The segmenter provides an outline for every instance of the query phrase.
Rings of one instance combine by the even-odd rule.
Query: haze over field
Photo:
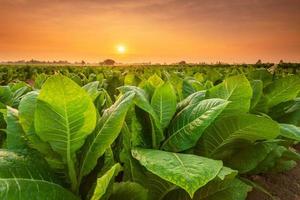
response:
[[[38,59],[43,60],[68,60],[72,61],[85,60],[92,62],[97,62],[107,58],[111,58],[121,62],[173,62],[184,60],[191,62],[214,62],[218,61],[229,62],[247,62],[252,63],[260,59],[264,61],[277,62],[281,59],[287,61],[300,62],[300,0],[294,0],[217,0],[213,1],[205,0],[141,0],[137,1],[131,0],[116,0],[112,1],[94,0],[0,0],[0,60]]]

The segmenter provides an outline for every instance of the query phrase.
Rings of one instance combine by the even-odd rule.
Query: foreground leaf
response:
[[[284,102],[295,99],[300,90],[300,79],[298,76],[292,75],[294,76],[289,76],[282,78],[276,80],[266,87],[264,91],[267,102],[268,107],[270,108],[282,102]]]
[[[227,115],[231,115],[241,113],[245,113],[249,111],[251,99],[252,97],[252,89],[250,84],[246,77],[242,75],[240,75],[236,76],[230,77],[226,79],[220,84],[216,86],[215,86],[207,91],[207,98],[219,98],[230,101],[231,103],[227,106],[226,110],[222,113],[223,116]]]
[[[75,153],[83,144],[86,138],[94,129],[96,122],[96,111],[92,101],[88,94],[84,90],[71,80],[69,78],[59,75],[50,77],[44,84],[37,99],[37,104],[35,114],[35,130],[39,137],[44,141],[49,142],[53,150],[59,153],[65,161],[68,167],[69,178],[71,179],[73,189],[74,191],[77,183],[76,178],[77,177],[74,164],[75,162]]]
[[[222,167],[222,161],[213,160],[206,158],[193,155],[185,154],[181,154],[166,152],[158,150],[141,149],[137,148],[137,149],[132,150],[132,156],[136,159],[151,172],[164,179],[182,188],[188,192],[192,198],[195,192],[195,191],[202,187],[217,176]]]
[[[97,126],[91,135],[88,137],[82,150],[81,162],[79,174],[79,182],[81,181],[82,177],[86,175],[96,166],[98,158],[103,155],[106,149],[110,147],[110,146],[118,136],[122,128],[125,117],[128,110],[131,105],[132,105],[135,94],[131,92],[127,92],[113,104],[110,108],[105,111],[97,124]]]
[[[149,114],[151,119],[153,122],[152,124],[156,126],[155,128],[151,126],[152,130],[152,144],[153,148],[158,148],[159,144],[164,140],[164,136],[160,121],[158,116],[153,108],[149,102],[149,98],[147,93],[143,90],[137,87],[131,86],[124,86],[119,88],[119,90],[123,93],[130,91],[135,93],[135,96],[134,101],[135,105],[145,111]]]
[[[290,124],[280,124],[280,136],[300,142],[300,127],[295,126]]]
[[[24,96],[20,102],[19,107],[19,120],[22,127],[24,131],[28,146],[39,151],[40,152],[45,156],[45,158],[51,166],[51,167],[61,169],[64,167],[60,157],[57,153],[53,152],[49,143],[42,141],[36,133],[35,131],[34,124],[34,116],[38,94],[38,92],[34,91],[28,93]]]
[[[253,93],[251,101],[251,109],[255,108],[255,107],[258,103],[263,93],[263,82],[260,80],[254,80],[250,82],[252,89]]]
[[[6,121],[7,125],[6,132],[6,147],[9,149],[24,149],[28,146],[26,146],[26,142],[24,136],[24,132],[19,122],[19,114],[18,110],[15,109],[7,106],[7,114]]]
[[[113,186],[113,191],[110,197],[109,196],[109,200],[122,200],[120,199],[129,200],[147,200],[147,190],[137,183],[133,182],[123,182],[119,183],[115,183]]]
[[[106,191],[112,180],[119,172],[121,167],[119,164],[116,164],[110,169],[101,177],[97,179],[96,185],[95,189],[91,198],[91,200],[97,200],[101,199],[101,198],[106,192]]]
[[[161,86],[155,89],[154,93],[151,100],[151,105],[154,109],[158,116],[162,127],[163,128],[167,127],[169,123],[176,111],[176,94],[171,84],[167,82]]]
[[[170,200],[168,199],[177,200],[245,200],[247,196],[247,193],[251,191],[252,187],[246,184],[238,179],[232,179],[234,180],[218,181],[213,181],[197,191],[192,199],[183,191],[181,190],[175,190],[171,192],[164,198],[161,200]]]
[[[91,82],[83,86],[82,88],[86,90],[85,91],[89,94],[93,101],[95,101],[95,99],[99,96],[101,92],[98,89],[99,85],[99,81],[93,81],[95,82]]]
[[[16,199],[20,200],[31,199],[37,200],[41,199],[58,200],[64,199],[65,200],[78,200],[80,199],[64,188],[55,181],[55,177],[49,171],[45,164],[41,163],[41,159],[36,158],[32,155],[24,155],[10,151],[0,150],[0,199]]]
[[[186,98],[177,104],[177,111],[179,111],[186,107],[187,106],[193,106],[197,105],[201,101],[205,99],[206,92],[204,89],[203,91],[199,91],[194,93],[190,95]]]
[[[169,151],[177,152],[181,151],[186,150],[194,146],[197,142],[206,128],[214,121],[221,112],[225,109],[229,102],[225,100],[221,99],[208,99],[202,101],[194,106],[189,106],[184,109],[178,113],[172,122],[168,131],[169,137],[162,146],[162,149]]]
[[[218,158],[224,154],[226,149],[230,149],[232,147],[237,147],[237,145],[242,142],[253,142],[259,140],[268,139],[272,139],[276,138],[279,134],[279,127],[277,123],[271,119],[255,115],[249,114],[240,115],[222,118],[217,121],[211,126],[207,129],[199,141],[197,145],[196,151],[202,155],[209,157]]]

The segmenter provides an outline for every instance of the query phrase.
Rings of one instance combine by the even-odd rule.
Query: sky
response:
[[[150,62],[171,63],[183,60],[190,62],[203,62],[254,63],[259,59],[266,62],[278,62],[282,59],[285,61],[300,62],[300,0],[147,0],[0,0],[0,60],[4,61],[11,60],[33,59],[44,60],[59,60],[99,62],[105,59],[110,58],[122,63],[143,62]],[[122,45],[127,49],[122,55],[117,51],[118,45]]]

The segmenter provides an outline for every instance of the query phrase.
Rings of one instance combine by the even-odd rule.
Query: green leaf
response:
[[[88,137],[82,149],[82,151],[79,174],[79,182],[81,181],[82,177],[86,175],[96,166],[98,158],[103,155],[106,149],[110,147],[110,146],[118,136],[122,128],[125,117],[128,110],[131,105],[132,105],[135,94],[131,92],[127,92],[116,101],[109,109],[105,110],[96,127],[92,134]]]
[[[18,110],[15,109],[8,106],[7,107],[7,116],[6,121],[7,125],[6,132],[7,133],[6,140],[6,147],[9,149],[25,149],[26,147],[26,142],[24,138],[24,132],[19,122],[19,115]]]
[[[255,169],[251,171],[252,174],[265,173],[275,173],[287,171],[291,169],[296,166],[298,160],[299,162],[300,158],[299,154],[290,150],[283,146],[279,145],[273,144],[272,149],[268,155],[266,157]]]
[[[217,121],[205,131],[198,143],[196,151],[202,155],[209,157],[217,158],[226,152],[225,150],[235,147],[243,141],[248,142],[253,142],[258,140],[271,139],[276,138],[279,134],[279,128],[278,124],[274,121],[268,118],[250,114],[243,114],[234,116],[222,118]]]
[[[151,172],[164,179],[182,188],[188,192],[192,198],[195,192],[195,191],[202,187],[217,176],[220,171],[222,167],[222,161],[218,161],[194,155],[173,153],[158,150],[142,149],[138,148],[133,150],[132,151],[132,156],[136,159]]]
[[[241,113],[245,113],[249,111],[251,99],[252,97],[252,89],[250,84],[246,77],[243,75],[240,75],[236,76],[230,77],[226,79],[220,84],[216,86],[215,86],[207,91],[207,98],[219,98],[227,100],[231,102],[227,107],[222,114],[222,116],[227,115],[231,115]]]
[[[124,85],[137,85],[138,81],[135,75],[135,73],[130,72],[126,74],[124,80]]]
[[[244,183],[238,179],[234,179],[232,180],[228,180],[220,182],[212,182],[210,183],[205,187],[199,190],[200,191],[195,194],[195,199],[199,199],[197,197],[202,200],[220,200],[218,199],[227,200],[242,200],[246,199],[247,195],[247,193],[251,191],[252,187]]]
[[[147,190],[140,185],[140,184],[133,182],[123,182],[119,183],[115,183],[113,186],[113,192],[109,198],[109,200],[122,200],[120,199],[129,200],[147,200]]]
[[[289,76],[282,78],[276,80],[269,85],[264,89],[265,96],[267,100],[267,104],[269,108],[274,106],[282,102],[283,102],[295,99],[300,90],[300,79],[299,77],[294,75],[295,76]]]
[[[194,93],[198,91],[193,87],[193,86],[188,79],[184,79],[182,85],[182,94],[184,98],[185,98]]]
[[[172,86],[169,82],[168,82],[155,89],[154,93],[151,100],[151,105],[157,114],[162,127],[163,128],[167,127],[176,111],[176,94]]]
[[[155,88],[160,86],[165,83],[164,82],[157,74],[155,74],[150,77],[149,78],[147,81],[148,82]]]
[[[184,109],[178,113],[170,125],[169,130],[168,128],[169,137],[162,146],[162,149],[169,151],[179,152],[180,151],[186,150],[196,145],[197,142],[205,130],[217,117],[221,112],[225,109],[229,102],[225,100],[221,99],[208,99],[202,101],[194,106],[189,106]]]
[[[190,106],[194,106],[198,104],[201,101],[205,99],[206,92],[204,89],[203,91],[199,91],[194,93],[190,95],[186,98],[177,104],[177,111],[179,111],[186,107],[190,105]]]
[[[149,102],[149,98],[146,92],[143,90],[137,87],[131,86],[122,86],[124,87],[120,87],[119,89],[122,93],[130,91],[133,91],[135,94],[134,102],[136,106],[137,106],[148,113],[153,120],[154,123],[152,123],[156,126],[155,130],[152,126],[152,138],[153,148],[158,148],[158,147],[162,140],[163,142],[164,136],[163,131],[161,127],[159,118],[156,113],[155,111]]]
[[[93,194],[91,198],[91,200],[99,200],[106,192],[106,191],[112,180],[119,172],[121,168],[120,164],[117,163],[110,169],[101,177],[97,179],[96,186],[94,190]]]
[[[146,188],[148,189],[148,199],[151,200],[160,200],[164,198],[168,193],[178,188],[177,186],[171,183],[148,171],[144,172],[145,176],[143,181],[140,184]],[[190,198],[187,193],[183,190],[187,195]],[[138,166],[142,167],[141,165]]]
[[[254,80],[250,82],[252,89],[253,92],[251,102],[251,109],[255,108],[255,107],[258,103],[260,99],[263,94],[263,82],[260,80]]]
[[[0,102],[6,105],[10,105],[10,102],[11,104],[13,94],[12,93],[9,86],[0,86]]]
[[[276,144],[268,143],[257,143],[257,144],[246,146],[243,148],[239,149],[238,148],[234,154],[226,159],[225,159],[224,163],[228,166],[239,171],[241,174],[249,172],[257,167],[260,163],[264,161],[264,160],[273,149]]]
[[[223,180],[228,179],[233,179],[238,173],[238,171],[236,170],[234,170],[230,168],[223,166],[219,173],[218,172],[217,178],[218,178],[223,181]]]
[[[93,81],[95,82],[91,82],[83,86],[82,88],[89,94],[93,101],[95,101],[95,99],[99,96],[101,92],[98,89],[99,85],[99,81]]]
[[[122,149],[120,155],[120,160],[123,164],[123,169],[124,167],[123,174],[124,172],[123,179],[125,181],[131,181],[136,182],[142,184],[146,178],[145,174],[143,172],[142,166],[139,165],[138,161],[133,158],[131,154],[131,149],[135,146],[139,145],[142,146],[143,140],[144,139],[140,137],[141,133],[140,130],[136,130],[136,127],[132,126],[130,130],[129,129],[126,123],[125,122],[122,131]]]
[[[29,86],[26,85],[18,89],[13,93],[12,102],[12,106],[14,107],[18,107],[19,103],[22,98],[27,92],[31,90]]]
[[[49,171],[49,170],[42,160],[31,154],[22,154],[4,150],[0,150],[0,199],[41,199],[58,200],[62,199],[69,200],[78,200],[80,199],[57,183],[55,176]]]
[[[61,155],[68,167],[69,177],[71,181],[73,190],[76,190],[77,181],[76,180],[77,174],[76,176],[75,166],[76,158],[75,153],[84,143],[85,139],[94,129],[96,122],[96,111],[91,99],[84,89],[78,86],[78,85],[68,78],[60,75],[56,75],[51,77],[46,81],[41,90],[37,100],[37,104],[35,112],[35,129],[38,136],[44,141],[49,142],[53,150]]]
[[[26,140],[27,140],[27,144],[32,148],[37,150],[43,154],[51,167],[61,169],[64,167],[60,156],[52,150],[50,144],[41,140],[37,134],[36,134],[34,126],[34,116],[36,105],[37,98],[39,93],[35,91],[33,91],[28,93],[24,96],[20,102],[19,109],[19,120],[22,127],[24,131]]]
[[[192,199],[188,197],[188,195],[181,190],[176,190],[172,191],[164,198],[161,200],[170,200],[168,199],[177,200],[245,200],[247,196],[247,193],[251,191],[252,187],[246,184],[238,179],[232,179],[234,180],[218,181],[213,181],[209,183],[205,186],[197,191]]]
[[[296,126],[289,124],[280,124],[280,136],[300,142],[300,128]]]
[[[271,83],[272,83],[273,76],[272,75],[267,69],[263,68],[258,68],[260,69],[257,69],[253,71],[248,74],[250,80],[262,80],[264,85],[264,87]]]

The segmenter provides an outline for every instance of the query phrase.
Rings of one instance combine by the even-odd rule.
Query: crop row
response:
[[[268,193],[250,179],[252,175],[267,173],[276,173],[289,170],[300,160],[300,156],[292,147],[300,141],[300,76],[286,73],[274,76],[265,70],[233,71],[224,75],[217,70],[207,70],[203,72],[189,72],[153,70],[157,73],[147,74],[130,72],[107,77],[97,74],[95,80],[84,80],[61,74],[49,75],[43,74],[38,76],[31,85],[22,81],[12,82],[5,86],[0,86],[0,139],[1,143],[0,158],[0,199],[65,199],[118,200],[122,199],[153,200],[178,200],[195,199],[216,200],[220,199],[237,200],[246,199],[248,193],[253,187]]]

